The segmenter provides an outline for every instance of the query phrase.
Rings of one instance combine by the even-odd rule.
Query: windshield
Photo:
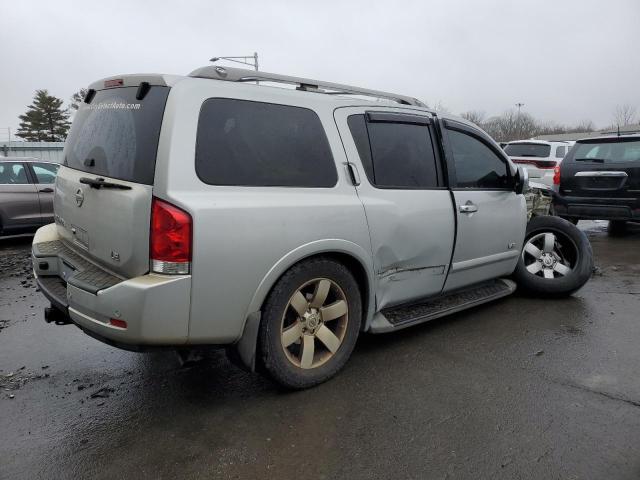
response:
[[[535,143],[515,143],[513,144],[508,144],[504,149],[508,156],[525,157],[534,157],[545,158],[550,156],[550,145],[539,144]]]
[[[589,161],[609,163],[617,163],[640,162],[640,140],[634,141],[617,141],[597,143],[577,143],[572,152],[573,159],[577,161]]]
[[[164,108],[169,91],[168,87],[152,86],[142,100],[136,100],[137,87],[116,88],[98,91],[89,105],[83,103],[76,115],[65,145],[64,165],[92,174],[105,176],[138,183],[153,184],[157,149]]]

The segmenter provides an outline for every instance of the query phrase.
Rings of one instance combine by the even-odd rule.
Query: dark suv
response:
[[[554,198],[554,207],[556,215],[575,221],[582,219],[593,219],[610,220],[613,225],[620,226],[630,220],[640,221],[640,134],[626,136],[600,137],[579,140],[556,169],[554,180],[555,193]]]

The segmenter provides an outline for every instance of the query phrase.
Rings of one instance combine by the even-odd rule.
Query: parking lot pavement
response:
[[[180,368],[172,352],[138,354],[121,351],[99,343],[72,326],[45,325],[41,313],[46,304],[28,274],[30,238],[0,239],[0,478],[279,478],[485,478],[638,479],[640,470],[640,225],[621,236],[609,236],[604,222],[580,222],[592,241],[598,268],[592,280],[573,297],[561,300],[527,298],[519,295],[419,327],[383,336],[363,335],[346,369],[330,382],[305,392],[285,393],[266,380],[231,367],[222,352],[214,352],[192,367]]]

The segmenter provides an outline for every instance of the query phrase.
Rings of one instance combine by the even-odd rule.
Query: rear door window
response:
[[[333,187],[337,181],[337,172],[331,150],[323,127],[317,114],[309,109],[298,107],[242,100],[216,98],[206,100],[201,109],[198,126],[195,163],[197,176],[206,184],[234,186],[270,186],[324,188]]]
[[[28,179],[26,169],[22,163],[6,162],[0,162],[0,185],[18,185],[30,183]]]
[[[55,182],[56,175],[59,167],[60,166],[56,164],[44,163],[32,163],[31,166],[36,177],[37,183],[42,184],[51,184]]]
[[[157,150],[164,109],[169,92],[169,87],[152,86],[141,101],[136,98],[138,87],[123,87],[97,91],[90,104],[82,103],[74,119],[65,147],[64,165],[92,174],[145,184],[153,184]]]
[[[437,165],[430,130],[427,124],[410,123],[402,121],[402,115],[393,114],[394,121],[367,121],[365,115],[350,115],[347,121],[368,179],[373,186],[380,188],[413,189],[422,189],[435,188],[439,186]],[[415,116],[407,116],[408,120]]]

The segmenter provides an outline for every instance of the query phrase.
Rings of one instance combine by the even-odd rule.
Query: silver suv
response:
[[[40,287],[52,303],[46,318],[57,323],[71,322],[102,341],[127,349],[224,345],[236,360],[253,371],[257,367],[288,388],[304,388],[328,379],[346,363],[360,332],[382,333],[397,330],[510,294],[516,283],[504,278],[513,274],[532,290],[556,295],[572,293],[589,278],[591,257],[585,237],[566,221],[549,217],[528,230],[524,191],[527,183],[523,170],[516,169],[499,146],[482,131],[463,119],[437,115],[413,98],[302,78],[209,66],[183,77],[164,75],[125,75],[92,83],[67,140],[55,191],[55,223],[39,229],[33,241],[34,268]]]

